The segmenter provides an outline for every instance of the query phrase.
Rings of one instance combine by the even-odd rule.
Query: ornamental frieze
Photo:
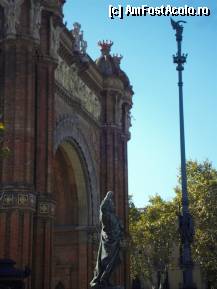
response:
[[[72,65],[72,66],[67,65],[67,64],[60,56],[59,58],[59,63],[57,68],[55,72],[55,77],[57,84],[61,85],[71,96],[72,98],[76,98],[78,99],[85,110],[92,115],[95,119],[99,120],[101,111],[101,105],[99,100],[97,96],[83,81],[78,75],[78,72],[76,66]]]
[[[37,211],[38,215],[40,215],[42,217],[54,217],[55,213],[55,204],[53,202],[39,201],[38,205],[38,209]]]
[[[19,208],[32,209],[34,210],[36,206],[36,197],[33,193],[29,192],[22,192],[10,191],[6,191],[4,192],[0,192],[0,209],[8,209]]]

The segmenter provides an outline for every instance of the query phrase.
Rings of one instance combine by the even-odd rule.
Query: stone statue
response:
[[[20,23],[20,20],[21,6],[24,0],[8,0],[7,4],[5,6],[5,20],[6,34],[16,34],[16,25]]]
[[[116,216],[114,204],[112,199],[113,197],[113,192],[109,191],[106,195],[102,202],[100,206],[100,213],[101,235],[100,242],[95,270],[94,278],[90,283],[91,288],[107,288],[112,286],[109,280],[112,272],[115,268],[120,262],[120,258],[121,242],[123,239],[123,226],[119,218]]]
[[[87,54],[87,41],[84,40],[83,31],[81,31],[80,40],[80,51],[83,55]]]
[[[62,30],[62,28],[58,26],[56,27],[54,27],[53,23],[53,19],[51,18],[50,24],[51,29],[50,40],[50,45],[51,53],[53,57],[58,58],[58,52],[60,44],[60,34]]]
[[[80,54],[86,55],[87,47],[87,41],[85,41],[83,35],[83,31],[81,31],[81,25],[78,23],[76,21],[73,25],[72,34],[74,38],[74,51],[77,52],[82,53]]]
[[[87,55],[87,41],[86,41],[83,39],[82,38],[81,45],[81,53],[85,55],[86,53]]]
[[[80,45],[81,35],[80,28],[81,30],[81,25],[79,23],[75,22],[73,25],[72,35],[74,36],[74,51],[79,52],[80,50]]]
[[[41,21],[42,7],[40,1],[38,1],[32,0],[31,5],[32,3],[31,12],[31,24],[33,36],[35,39],[40,40],[40,33]]]

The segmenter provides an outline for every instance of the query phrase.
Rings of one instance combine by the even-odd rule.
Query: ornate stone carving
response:
[[[55,205],[53,203],[41,202],[40,204],[39,202],[38,209],[38,214],[42,216],[49,216],[54,217],[55,213]]]
[[[128,141],[131,137],[130,129],[132,125],[131,122],[132,117],[131,112],[129,108],[127,108],[125,112],[126,113],[125,116],[125,130],[124,132],[127,139]]]
[[[75,22],[73,25],[72,35],[74,36],[74,51],[77,52],[81,53],[85,55],[86,54],[87,46],[87,41],[84,40],[83,35],[83,31],[81,31],[81,25],[79,23]]]
[[[25,194],[21,193],[23,194],[18,194],[18,204],[22,206],[24,206],[28,204],[29,199],[27,194]]]
[[[51,55],[55,58],[58,58],[58,52],[60,44],[60,34],[62,30],[63,29],[59,26],[54,27],[53,20],[51,17],[50,22],[50,51]]]
[[[129,131],[131,126],[132,126],[131,119],[131,113],[128,109],[127,113],[126,122],[126,127],[127,131]]]
[[[47,203],[40,203],[39,206],[39,213],[42,214],[48,214],[49,212],[49,204]]]
[[[42,10],[41,1],[39,0],[31,0],[31,4],[30,19],[31,31],[34,38],[39,41],[40,40],[40,36],[41,18]]]
[[[59,64],[56,70],[55,74],[55,78],[58,83],[67,91],[74,97],[75,97],[80,100],[80,101],[82,105],[85,109],[87,111],[92,115],[93,115],[95,119],[99,120],[101,112],[101,106],[100,102],[98,98],[94,92],[90,90],[90,89],[81,79],[78,75],[78,72],[75,66],[69,66],[65,63],[63,59],[59,58]]]
[[[99,119],[100,115],[100,103],[97,96],[86,86],[84,86],[83,89],[83,94],[81,95],[82,99],[82,102],[87,111],[93,115],[96,119]]]
[[[83,38],[83,30],[82,33],[82,37],[81,46],[81,50],[82,54],[86,54],[87,46],[87,40],[86,42]]]
[[[74,36],[75,43],[74,41],[74,50],[78,52],[80,51],[80,31],[81,25],[78,23],[74,23],[73,25],[74,27],[72,31],[72,35]]]
[[[6,193],[8,194],[4,194],[3,199],[3,205],[8,206],[9,206],[13,205],[14,197],[13,199],[13,194],[11,193]]]
[[[3,5],[5,9],[5,25],[6,33],[7,35],[11,34],[12,35],[16,34],[16,26],[20,23],[21,5],[23,4],[24,0],[9,0],[6,2],[7,1],[3,1]]]
[[[24,208],[33,209],[34,211],[36,204],[36,199],[35,194],[30,192],[14,191],[5,191],[1,192],[0,193],[0,209],[6,209],[11,208],[9,209],[18,208]]]
[[[55,203],[53,199],[51,194],[48,194],[38,193],[37,198],[37,214],[42,217],[54,217],[55,213]]]
[[[113,58],[112,56],[115,65],[118,70],[120,69],[121,60],[123,59],[123,56],[118,54],[113,54]]]

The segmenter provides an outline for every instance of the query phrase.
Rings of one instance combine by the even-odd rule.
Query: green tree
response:
[[[171,256],[173,252],[174,244],[177,240],[175,232],[177,231],[177,223],[176,208],[173,202],[164,202],[160,196],[157,195],[150,199],[150,204],[141,212],[135,214],[135,207],[130,207],[130,223],[131,245],[131,277],[139,276],[145,280],[148,280],[150,284],[155,285],[158,281],[160,273],[167,270],[171,262]]]
[[[194,219],[195,227],[195,236],[193,246],[193,256],[196,262],[200,264],[204,276],[208,283],[217,288],[217,213],[217,170],[213,168],[211,162],[207,161],[200,163],[196,161],[188,161],[187,164],[188,188],[190,209]],[[177,197],[176,197],[175,201],[180,203],[181,197],[181,190],[180,185],[176,188]]]
[[[136,209],[131,200],[130,205],[130,213],[131,257],[131,274],[133,278],[138,275],[154,284],[157,272],[167,269],[173,262],[172,255],[174,248],[180,245],[178,230],[178,214],[181,207],[181,178],[179,175],[179,184],[175,190],[177,196],[170,202],[165,201],[158,195],[150,199],[149,205],[142,211]],[[188,161],[187,165],[188,187],[190,210],[193,216],[195,225],[195,236],[193,246],[193,255],[194,261],[200,265],[205,279],[211,288],[217,288],[217,195],[217,170],[213,168],[211,163],[207,160],[200,164],[196,161]]]

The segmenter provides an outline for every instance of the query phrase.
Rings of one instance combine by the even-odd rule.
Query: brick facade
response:
[[[71,32],[64,26],[62,11],[64,0],[17,0],[10,4],[5,0],[0,0],[0,106],[6,128],[4,138],[11,151],[9,158],[1,160],[0,207],[0,258],[13,258],[19,267],[29,266],[33,273],[28,280],[27,288],[38,289],[62,288],[69,289],[87,288],[92,276],[96,258],[98,214],[100,201],[108,190],[113,190],[118,214],[128,230],[127,143],[129,139],[130,113],[133,92],[127,77],[120,67],[120,57],[110,55],[111,43],[106,42],[100,43],[102,55],[95,62],[86,54],[85,43],[81,36],[78,24]],[[124,255],[124,260],[115,277],[118,284],[129,286],[128,257]]]

